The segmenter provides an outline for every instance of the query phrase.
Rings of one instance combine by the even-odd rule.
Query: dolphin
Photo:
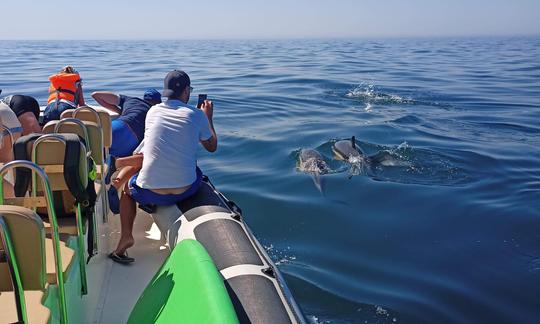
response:
[[[302,149],[299,155],[299,159],[298,170],[309,173],[312,175],[314,183],[317,189],[323,194],[323,182],[320,176],[329,172],[330,170],[326,162],[322,156],[319,152],[313,149]]]
[[[356,140],[353,135],[350,140],[342,140],[335,143],[332,147],[336,159],[346,161],[351,164],[351,175],[357,175],[362,171],[376,164],[379,164],[383,166],[408,166],[409,164],[405,162],[396,160],[389,151],[381,151],[371,156],[367,156],[356,144]]]
[[[332,147],[332,149],[336,157],[336,159],[341,160],[349,161],[354,160],[359,160],[364,159],[365,155],[361,149],[356,145],[356,140],[353,135],[350,140],[342,140],[335,143]]]
[[[368,167],[371,163],[370,158],[366,156],[362,150],[356,144],[356,140],[353,135],[350,140],[342,140],[335,143],[332,147],[336,159],[346,161],[351,164],[350,174],[349,179],[354,175],[358,175]]]

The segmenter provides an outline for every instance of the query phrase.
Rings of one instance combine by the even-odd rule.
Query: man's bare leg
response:
[[[132,234],[134,221],[136,216],[136,202],[132,198],[127,192],[129,192],[128,185],[124,184],[124,189],[121,195],[120,202],[120,209],[121,231],[121,237],[116,248],[115,253],[119,255],[123,255],[127,249],[134,245],[134,239]]]
[[[111,211],[116,214],[120,213],[122,206],[122,200],[118,200],[118,191],[127,184],[130,178],[135,174],[142,168],[143,156],[142,154],[136,154],[128,157],[118,158],[115,163],[115,167],[120,170],[116,176],[111,182],[111,186],[107,191],[109,202],[109,206]]]

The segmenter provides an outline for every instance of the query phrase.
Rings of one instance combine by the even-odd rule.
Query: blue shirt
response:
[[[139,98],[120,95],[119,107],[121,111],[120,117],[117,118],[126,123],[131,129],[137,137],[140,142],[144,137],[145,120],[148,111],[151,107],[149,103]]]

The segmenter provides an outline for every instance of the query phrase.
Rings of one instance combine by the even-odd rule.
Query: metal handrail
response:
[[[67,306],[65,292],[64,281],[62,269],[62,262],[60,252],[60,241],[58,231],[58,224],[54,206],[53,196],[51,191],[47,174],[39,166],[29,161],[18,160],[12,161],[0,168],[0,205],[4,204],[4,193],[3,182],[5,174],[10,170],[17,167],[26,168],[38,174],[42,181],[42,184],[46,199],[49,222],[51,226],[53,245],[53,249],[55,261],[56,276],[58,287],[59,304],[60,314],[60,322],[63,324],[67,324],[68,320],[67,311]]]
[[[8,227],[3,215],[0,215],[0,238],[3,244],[4,248],[12,285],[15,297],[15,301],[17,310],[18,321],[25,324],[28,323],[24,291],[16,257],[14,250],[13,245]]]
[[[80,202],[78,202],[76,207],[76,211],[75,213],[76,217],[77,231],[78,232],[77,239],[78,250],[80,267],[81,283],[81,294],[86,295],[88,290],[87,288],[87,284],[86,265],[84,261],[85,257],[84,242],[84,236],[82,214],[81,209]],[[34,141],[32,151],[32,162],[38,164],[37,157],[37,151],[39,144],[45,141],[57,141],[62,143],[66,146],[66,140],[59,134],[47,134],[40,137]],[[37,180],[34,172],[32,175],[32,197],[37,197]],[[97,232],[98,231],[94,230],[94,243],[97,236]]]
[[[74,118],[64,118],[66,119],[59,120],[56,124],[54,129],[54,133],[62,133],[59,130],[60,126],[68,122],[72,122],[80,126],[83,131],[85,143],[85,148],[86,146],[87,153],[91,152],[90,142],[88,132],[86,126],[81,120]]]
[[[102,151],[101,157],[102,157],[100,161],[94,161],[100,165],[101,172],[105,172],[105,161],[107,153],[105,151],[103,130],[102,126],[101,119],[98,112],[93,108],[88,106],[82,106],[76,109],[72,114],[72,118],[75,119],[78,112],[83,111],[89,111],[95,115],[99,132],[101,134],[99,146]],[[108,198],[105,191],[106,187],[105,188],[104,177],[105,175],[101,174],[101,184],[100,188],[102,200],[102,216],[104,224],[108,221],[108,213],[109,205]],[[97,243],[97,240],[93,241]],[[82,125],[84,123],[81,121]],[[94,248],[97,249],[97,246]]]

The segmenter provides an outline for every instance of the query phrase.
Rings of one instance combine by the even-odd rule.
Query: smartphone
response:
[[[199,93],[198,98],[197,108],[201,108],[201,107],[203,103],[207,98],[207,94],[200,94]]]

